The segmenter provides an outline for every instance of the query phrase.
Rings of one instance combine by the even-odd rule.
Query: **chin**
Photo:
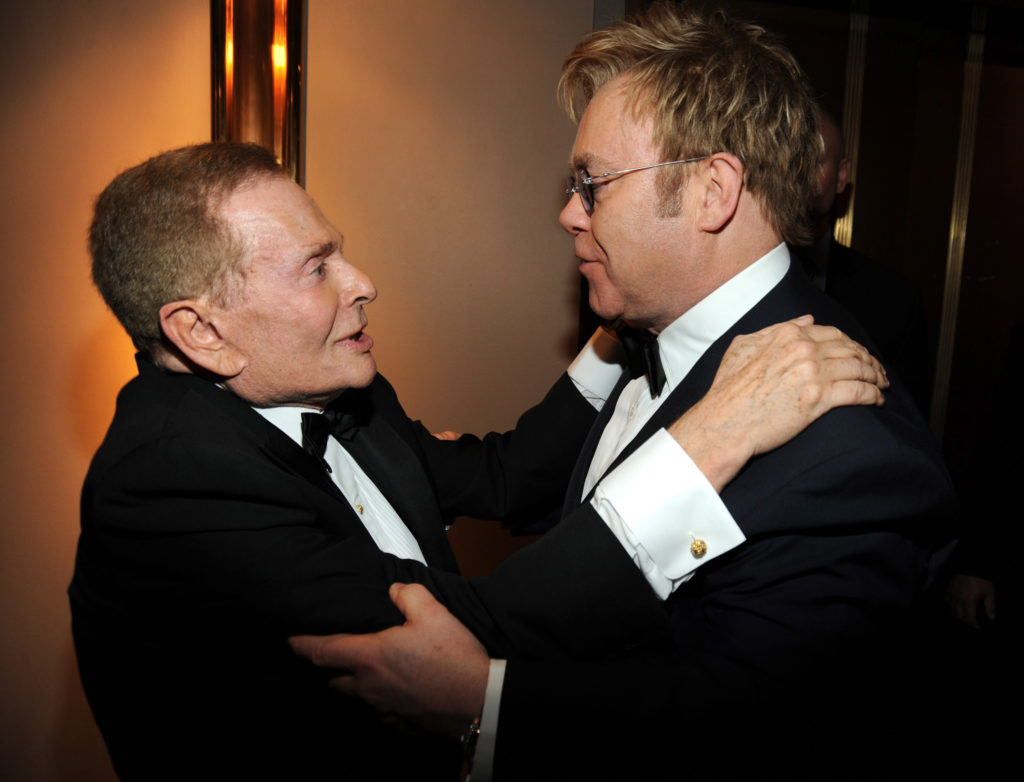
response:
[[[620,306],[617,307],[608,305],[592,293],[588,298],[588,302],[591,309],[597,316],[607,321],[613,321],[619,318],[623,317],[623,308]]]
[[[364,388],[370,385],[373,381],[377,373],[377,369],[375,361],[371,355],[366,354],[366,365],[360,373],[353,373],[352,380],[349,387],[356,388]]]

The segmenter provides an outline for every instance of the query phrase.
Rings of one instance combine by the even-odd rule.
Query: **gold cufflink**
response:
[[[702,558],[707,552],[707,545],[705,541],[701,539],[696,539],[691,542],[690,551],[691,555],[696,558]]]
[[[360,515],[363,515],[364,510],[362,505],[358,503],[355,507],[357,511]]]

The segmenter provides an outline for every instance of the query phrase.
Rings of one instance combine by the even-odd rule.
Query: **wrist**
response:
[[[716,491],[720,493],[752,456],[745,432],[736,430],[732,427],[709,426],[694,408],[668,428],[669,433],[686,453]]]

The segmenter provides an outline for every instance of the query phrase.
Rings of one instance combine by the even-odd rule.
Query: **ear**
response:
[[[843,193],[848,185],[851,165],[849,158],[844,157],[838,162],[836,184],[836,194],[838,195]]]
[[[220,311],[204,299],[188,299],[164,304],[159,311],[161,327],[166,336],[184,356],[197,366],[206,371],[225,378],[236,377],[248,363],[243,353],[231,343],[224,339],[214,322],[214,314]]]
[[[737,211],[743,186],[743,164],[736,156],[729,153],[716,153],[700,166],[698,178],[701,189],[699,194],[698,229],[711,233],[719,230],[728,224]]]

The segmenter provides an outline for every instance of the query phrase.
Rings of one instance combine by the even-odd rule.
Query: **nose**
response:
[[[564,230],[573,235],[589,230],[590,222],[590,217],[587,213],[584,207],[581,196],[578,192],[574,192],[569,199],[559,216],[559,221]]]
[[[349,306],[360,306],[372,302],[377,296],[377,292],[373,282],[366,273],[346,261],[344,265],[343,278],[339,287],[340,294],[345,304]]]

